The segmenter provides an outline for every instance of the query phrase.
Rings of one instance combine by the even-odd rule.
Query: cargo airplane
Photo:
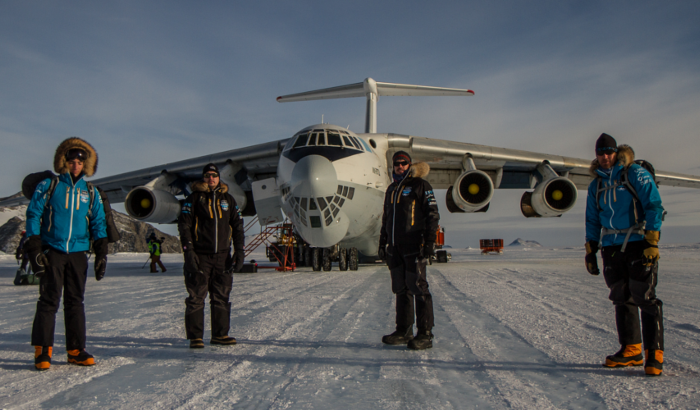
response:
[[[318,124],[305,127],[289,138],[160,165],[93,180],[94,184],[102,188],[112,203],[124,202],[128,214],[140,221],[158,223],[174,223],[179,215],[182,198],[190,193],[190,184],[201,178],[201,168],[211,161],[219,166],[222,180],[228,185],[244,216],[257,216],[262,226],[289,220],[305,243],[299,256],[312,264],[315,270],[330,269],[330,259],[339,260],[340,270],[357,269],[358,258],[376,256],[385,192],[392,179],[390,163],[393,153],[399,150],[407,151],[415,160],[428,163],[431,169],[427,179],[435,189],[446,189],[446,205],[449,212],[486,212],[495,189],[525,189],[519,205],[525,217],[556,217],[572,209],[577,199],[577,190],[586,189],[592,178],[588,172],[590,160],[408,135],[376,132],[376,107],[379,96],[472,96],[471,90],[378,82],[368,77],[363,82],[278,97],[277,102],[286,102],[359,97],[366,97],[365,133],[355,133],[337,125]],[[700,177],[657,170],[656,178],[659,185],[700,188]]]

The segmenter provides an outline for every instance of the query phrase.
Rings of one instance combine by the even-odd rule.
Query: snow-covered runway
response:
[[[240,343],[231,347],[210,346],[205,332],[206,349],[190,350],[184,336],[184,289],[180,255],[164,255],[167,273],[152,274],[141,267],[148,254],[122,254],[111,256],[106,278],[98,283],[90,275],[87,288],[88,350],[96,357],[97,365],[86,369],[66,364],[62,312],[58,316],[53,365],[48,372],[33,371],[33,350],[28,342],[37,295],[37,286],[12,286],[16,266],[13,256],[0,256],[0,408],[274,408],[436,408],[697,408],[700,401],[700,276],[700,245],[663,246],[658,297],[664,301],[666,336],[665,376],[658,378],[645,378],[642,369],[605,369],[600,364],[605,356],[618,350],[612,306],[602,277],[588,276],[583,266],[583,249],[507,249],[503,256],[481,256],[476,250],[452,250],[453,262],[429,266],[428,275],[435,306],[434,349],[415,352],[402,347],[381,345],[381,336],[394,330],[394,312],[388,270],[383,266],[362,266],[358,272],[311,272],[309,267],[285,274],[269,270],[234,276],[232,334]]]

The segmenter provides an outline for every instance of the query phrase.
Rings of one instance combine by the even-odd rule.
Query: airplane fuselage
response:
[[[301,237],[312,247],[326,248],[338,244],[345,248],[355,247],[365,255],[376,255],[383,208],[384,194],[390,182],[386,164],[386,144],[381,135],[371,134],[358,135],[335,125],[319,124],[304,128],[290,139],[280,157],[277,173],[278,188],[281,194],[282,210],[296,228]]]

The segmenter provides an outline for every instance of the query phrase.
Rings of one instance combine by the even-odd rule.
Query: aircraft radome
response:
[[[278,97],[279,102],[359,97],[367,99],[365,133],[358,134],[332,124],[318,124],[305,127],[289,138],[160,165],[93,180],[94,184],[102,188],[112,203],[123,202],[128,213],[140,221],[158,223],[173,223],[179,218],[181,197],[190,193],[189,184],[201,178],[201,168],[212,161],[220,167],[222,181],[228,185],[244,216],[258,216],[261,225],[283,222],[283,214],[293,225],[314,258],[337,258],[341,253],[357,265],[358,256],[372,257],[377,254],[384,194],[391,180],[389,163],[394,152],[401,150],[408,151],[414,160],[428,163],[432,169],[426,178],[435,189],[447,189],[446,200],[448,212],[486,212],[495,189],[525,189],[520,205],[524,217],[555,217],[569,211],[575,204],[578,189],[586,189],[591,180],[588,170],[590,160],[392,133],[376,133],[376,104],[379,96],[469,96],[474,94],[469,90],[376,82],[368,78],[359,83]],[[659,185],[700,188],[700,177],[657,170],[656,178]],[[0,207],[29,202],[23,198],[2,201]]]

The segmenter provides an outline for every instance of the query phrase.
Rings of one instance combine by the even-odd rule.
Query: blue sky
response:
[[[28,1],[0,1],[0,173],[0,197],[14,193],[25,174],[50,168],[55,147],[64,137],[78,135],[90,141],[101,155],[97,178],[152,165],[287,137],[320,119],[362,132],[364,120],[364,99],[279,104],[274,99],[280,95],[357,82],[369,77],[382,81],[474,89],[476,96],[468,98],[428,98],[383,97],[379,103],[377,130],[589,158],[596,137],[603,131],[634,147],[638,156],[652,161],[658,169],[700,175],[698,156],[700,134],[700,2],[619,1],[467,2],[298,1],[294,2],[76,1]],[[498,191],[487,215],[442,215],[457,246],[475,246],[478,237],[503,237],[508,241],[519,236],[553,246],[575,246],[583,243],[583,190],[576,208],[561,218],[527,221],[517,208],[522,191]],[[670,214],[664,227],[664,239],[670,242],[700,242],[700,191],[662,187],[661,193]]]

